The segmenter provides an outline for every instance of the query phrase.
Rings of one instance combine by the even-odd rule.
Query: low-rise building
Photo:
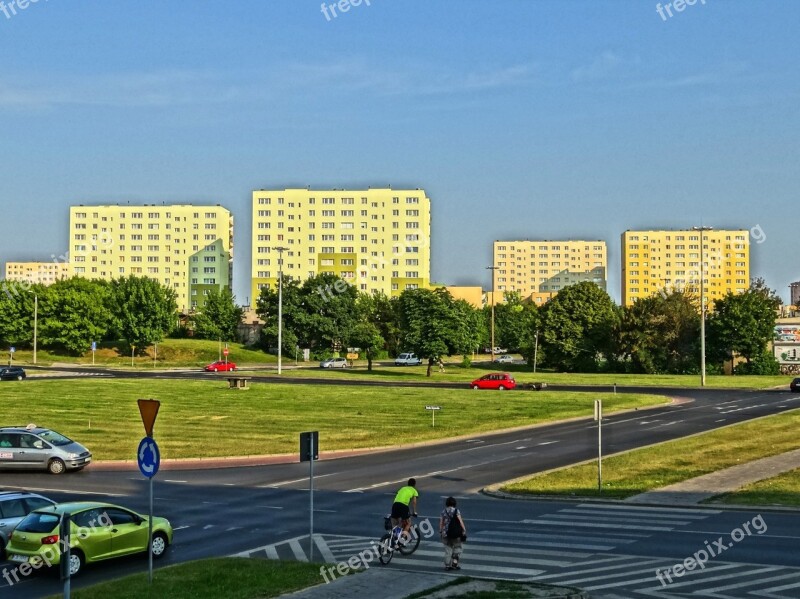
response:
[[[67,262],[7,262],[5,266],[5,279],[8,281],[23,282],[33,284],[51,285],[57,281],[66,278],[70,277],[70,268]]]

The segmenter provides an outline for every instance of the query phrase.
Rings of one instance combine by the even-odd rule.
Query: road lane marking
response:
[[[258,507],[268,509],[273,509],[280,510],[284,509],[283,507],[279,506],[272,506],[258,505],[254,507]]]
[[[306,482],[310,479],[307,475],[306,477],[298,479],[283,481],[276,483],[272,483],[265,485],[261,485],[257,488],[273,488],[296,483],[302,482]],[[334,475],[339,473],[328,473],[330,474],[318,475],[314,476],[315,480],[321,478]]]

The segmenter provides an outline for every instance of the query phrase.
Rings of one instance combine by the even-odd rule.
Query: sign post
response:
[[[9,352],[10,357],[9,358],[9,365],[12,365],[13,363],[13,354],[14,354],[16,350],[14,346],[11,346]]]
[[[67,512],[63,514],[59,528],[59,533],[61,541],[61,547],[62,553],[60,561],[60,577],[63,582],[63,595],[64,599],[69,599],[71,592],[71,578],[70,574],[71,546],[70,532],[71,528],[71,514]]]
[[[228,361],[229,351],[227,343],[226,343],[225,347],[223,350],[223,354],[225,358],[225,363],[227,366]]]
[[[310,483],[309,487],[310,495],[310,522],[309,545],[309,561],[313,561],[313,494],[314,490],[313,483],[313,467],[314,461],[318,460],[318,454],[319,446],[318,441],[319,435],[318,431],[300,433],[300,462],[309,461],[310,467]]]
[[[598,424],[598,460],[597,464],[598,472],[598,492],[602,494],[602,400],[599,399],[594,401],[594,420],[596,420]]]
[[[436,411],[440,410],[442,408],[440,406],[436,406],[426,405],[425,408],[426,410],[430,410],[432,414],[432,427],[435,427],[435,415]]]
[[[95,354],[97,347],[96,341],[92,341],[91,345],[92,357],[92,364],[94,367],[95,363]]]
[[[153,533],[152,529],[153,517],[153,478],[158,471],[160,464],[160,451],[153,437],[153,427],[160,405],[160,401],[149,399],[139,399],[137,401],[144,426],[146,435],[140,442],[137,452],[137,460],[139,469],[144,476],[149,479],[148,561],[148,581],[152,584],[153,573],[152,544]]]

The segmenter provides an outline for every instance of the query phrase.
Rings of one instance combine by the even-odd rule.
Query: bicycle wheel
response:
[[[418,527],[416,524],[411,526],[409,533],[402,533],[398,546],[399,551],[404,555],[409,555],[415,552],[419,546],[421,541],[421,535]]]
[[[386,565],[391,561],[393,555],[392,540],[392,536],[390,532],[381,537],[378,548],[379,550],[379,560],[381,564]]]

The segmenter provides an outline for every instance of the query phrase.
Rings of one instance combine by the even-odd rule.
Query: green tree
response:
[[[748,365],[755,359],[770,364],[763,357],[774,334],[774,328],[781,300],[772,289],[768,288],[762,279],[756,279],[744,293],[734,294],[730,292],[720,299],[715,301],[714,310],[708,318],[708,346],[710,359],[720,362],[733,359],[735,354],[744,357]],[[746,366],[745,371],[750,367]]]
[[[39,302],[39,339],[43,347],[62,348],[71,353],[78,355],[90,349],[92,341],[98,341],[106,338],[113,322],[113,313],[110,308],[112,295],[110,285],[104,281],[91,281],[78,276],[51,284]]]
[[[226,341],[234,341],[238,339],[238,328],[242,320],[243,309],[236,305],[234,297],[230,289],[226,288],[218,291],[213,289],[207,294],[202,310],[192,316],[195,337],[206,339]]]
[[[282,353],[292,353],[298,345],[306,346],[299,336],[302,326],[304,309],[301,291],[299,282],[290,279],[284,274],[282,290]],[[278,319],[279,293],[277,285],[275,289],[263,287],[256,301],[256,311],[258,315],[265,323],[261,333],[261,344],[264,350],[269,352],[277,349],[278,343]]]
[[[615,306],[607,293],[595,284],[590,282],[581,282],[565,288],[543,306],[543,331],[539,338],[545,350],[548,364],[559,370],[570,372],[594,372],[598,370],[602,359],[610,357],[613,347],[613,332],[619,317]]]
[[[113,309],[116,330],[121,338],[125,339],[131,347],[135,347],[140,354],[147,346],[162,340],[176,325],[177,304],[175,292],[152,278],[131,276],[115,279],[110,283]]]
[[[697,372],[699,361],[700,321],[697,302],[691,295],[677,290],[669,294],[657,294],[649,297],[636,299],[634,304],[623,309],[618,336],[618,350],[630,371],[638,373],[659,374],[685,374]]]
[[[32,345],[34,322],[34,295],[38,296],[40,302],[44,301],[47,288],[41,285],[31,285],[25,282],[3,281],[0,291],[0,342],[3,346]]]
[[[443,287],[434,290],[424,289],[405,290],[398,299],[398,309],[403,337],[403,348],[407,351],[413,351],[422,358],[428,358],[427,376],[431,376],[433,364],[442,357],[454,353],[468,353],[479,340],[478,324],[480,317],[476,310],[466,302],[462,300],[455,301]]]

